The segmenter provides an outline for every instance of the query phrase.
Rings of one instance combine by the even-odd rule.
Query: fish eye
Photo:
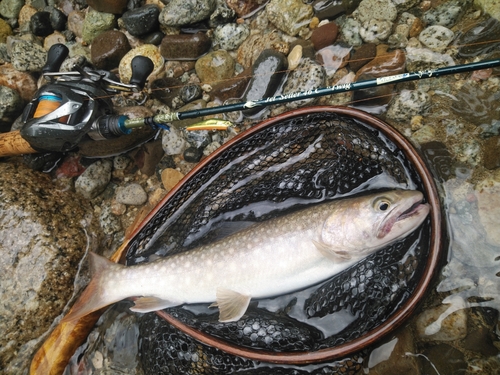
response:
[[[385,199],[377,199],[374,204],[374,208],[375,208],[380,211],[387,211],[390,207],[391,203],[389,200]]]

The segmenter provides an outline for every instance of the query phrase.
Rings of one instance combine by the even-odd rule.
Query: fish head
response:
[[[413,190],[394,190],[363,196],[350,200],[345,200],[346,204],[340,206],[328,217],[323,226],[321,236],[321,242],[334,249],[338,248],[342,253],[349,252],[356,258],[365,256],[390,244],[408,235],[420,226],[430,212],[430,205],[423,202],[423,193]]]

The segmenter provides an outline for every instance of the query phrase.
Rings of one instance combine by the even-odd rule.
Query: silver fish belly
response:
[[[417,191],[397,190],[332,201],[254,225],[219,241],[149,263],[127,267],[113,263],[92,253],[94,277],[78,302],[64,319],[75,319],[110,304],[129,297],[139,297],[131,311],[147,312],[188,303],[212,303],[220,309],[219,321],[238,321],[246,310],[251,299],[270,297],[302,289],[320,282],[340,272],[370,254],[407,235],[420,226],[429,211],[429,205],[422,203],[423,195]]]

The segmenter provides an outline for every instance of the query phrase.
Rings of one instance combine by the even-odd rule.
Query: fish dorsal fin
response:
[[[169,301],[154,297],[148,296],[150,297],[140,297],[134,301],[135,305],[129,309],[132,311],[144,313],[159,310],[178,305],[181,304],[175,302]]]
[[[351,260],[351,255],[346,251],[335,249],[321,241],[318,241],[313,239],[312,241],[316,248],[327,258],[333,261],[338,262],[343,262]]]
[[[219,307],[219,322],[228,322],[237,321],[243,316],[247,309],[250,303],[251,297],[228,289],[222,288],[218,288],[216,292],[216,302],[209,307]]]

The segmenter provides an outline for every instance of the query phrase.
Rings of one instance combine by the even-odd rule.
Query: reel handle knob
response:
[[[154,64],[150,58],[143,56],[137,56],[132,59],[131,65],[132,75],[130,80],[130,84],[138,86],[141,89],[143,89],[145,84],[148,77],[152,72],[154,68]]]
[[[51,46],[48,52],[47,60],[42,70],[43,73],[55,72],[59,71],[60,68],[63,62],[69,54],[69,49],[63,44],[59,43]]]

